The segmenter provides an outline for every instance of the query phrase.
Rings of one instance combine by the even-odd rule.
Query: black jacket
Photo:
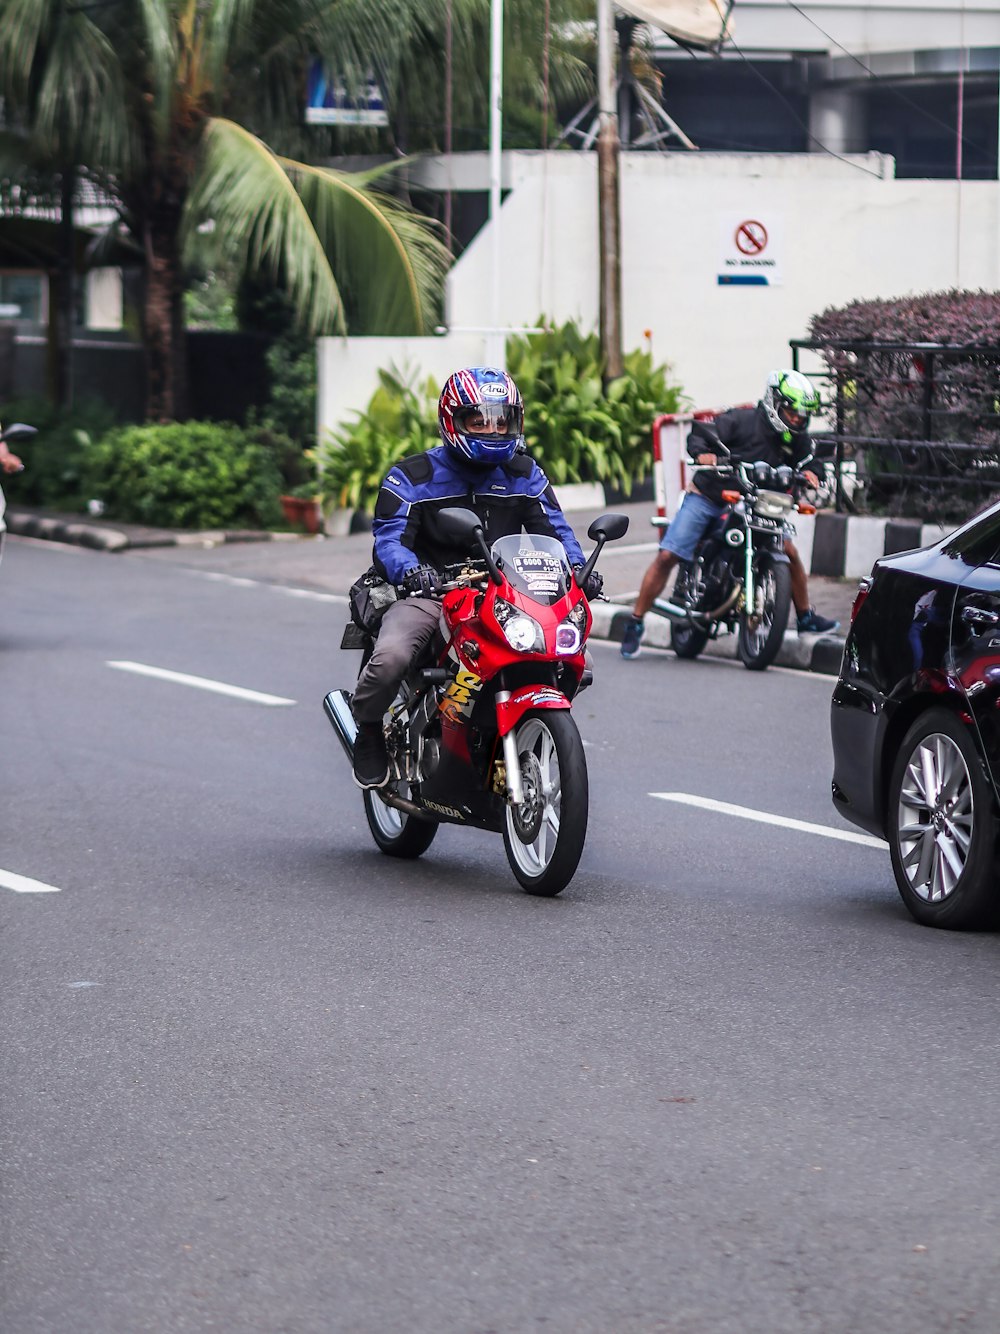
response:
[[[764,461],[774,468],[786,464],[800,470],[803,464],[812,457],[814,447],[807,432],[793,433],[791,441],[786,443],[782,436],[771,425],[761,403],[754,408],[735,408],[721,414],[708,426],[716,431],[734,461],[751,462]],[[692,481],[699,492],[715,503],[721,504],[721,491],[731,484],[724,476],[714,472],[698,471]],[[694,422],[686,446],[693,459],[703,453],[715,453],[714,443],[701,429],[701,423]],[[719,464],[726,460],[719,457]]]

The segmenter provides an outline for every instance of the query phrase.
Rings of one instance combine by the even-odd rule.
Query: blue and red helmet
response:
[[[456,371],[446,382],[439,398],[438,413],[439,429],[443,443],[463,461],[484,467],[502,463],[510,459],[523,439],[523,405],[520,393],[511,377],[503,370],[487,367],[474,367]]]

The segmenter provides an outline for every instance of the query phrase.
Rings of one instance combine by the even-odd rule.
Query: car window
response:
[[[958,558],[972,567],[1000,561],[1000,505],[965,525],[952,535],[942,549],[946,555]]]

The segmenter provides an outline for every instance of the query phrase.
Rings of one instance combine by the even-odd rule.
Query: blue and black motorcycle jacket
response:
[[[482,521],[487,543],[522,531],[554,537],[564,544],[571,566],[584,564],[582,551],[559,506],[546,474],[526,453],[518,452],[508,461],[488,470],[462,465],[443,444],[395,464],[384,479],[378,495],[373,522],[374,566],[389,582],[399,585],[409,569],[425,563],[440,571],[445,565],[459,562],[469,554],[465,548],[458,548],[440,532],[436,514],[447,506],[473,509]]]

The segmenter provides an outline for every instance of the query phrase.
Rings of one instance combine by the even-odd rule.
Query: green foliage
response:
[[[86,452],[85,495],[104,500],[106,518],[176,528],[270,527],[281,522],[280,503],[281,479],[272,450],[239,427],[225,423],[192,421],[181,424],[132,426],[116,429],[90,445]]]
[[[602,386],[603,362],[597,333],[582,333],[573,323],[567,323],[560,328],[508,340],[507,367],[517,383],[525,403],[525,436],[529,451],[555,485],[587,481],[609,484],[627,493],[650,472],[652,463],[651,426],[658,415],[679,410],[680,389],[668,383],[668,367],[654,366],[649,352],[636,348],[624,357],[624,374]]]
[[[422,452],[438,442],[437,421],[438,387],[429,379],[419,393],[395,370],[380,373],[380,384],[364,412],[355,414],[356,420],[334,432],[328,432],[320,453],[321,489],[325,508],[352,508],[372,512],[381,482],[393,464],[408,456]]]
[[[265,355],[270,375],[270,398],[261,418],[262,424],[272,430],[290,437],[301,450],[312,449],[316,443],[316,412],[317,390],[316,341],[296,329],[291,329],[275,340]]]
[[[114,413],[105,403],[97,401],[82,402],[64,413],[45,398],[27,397],[4,402],[3,421],[6,426],[17,421],[35,426],[39,434],[30,441],[16,444],[11,448],[23,459],[25,469],[22,473],[3,476],[3,485],[9,503],[72,511],[82,510],[88,497],[83,488],[86,450],[90,440],[106,433],[116,425]]]

